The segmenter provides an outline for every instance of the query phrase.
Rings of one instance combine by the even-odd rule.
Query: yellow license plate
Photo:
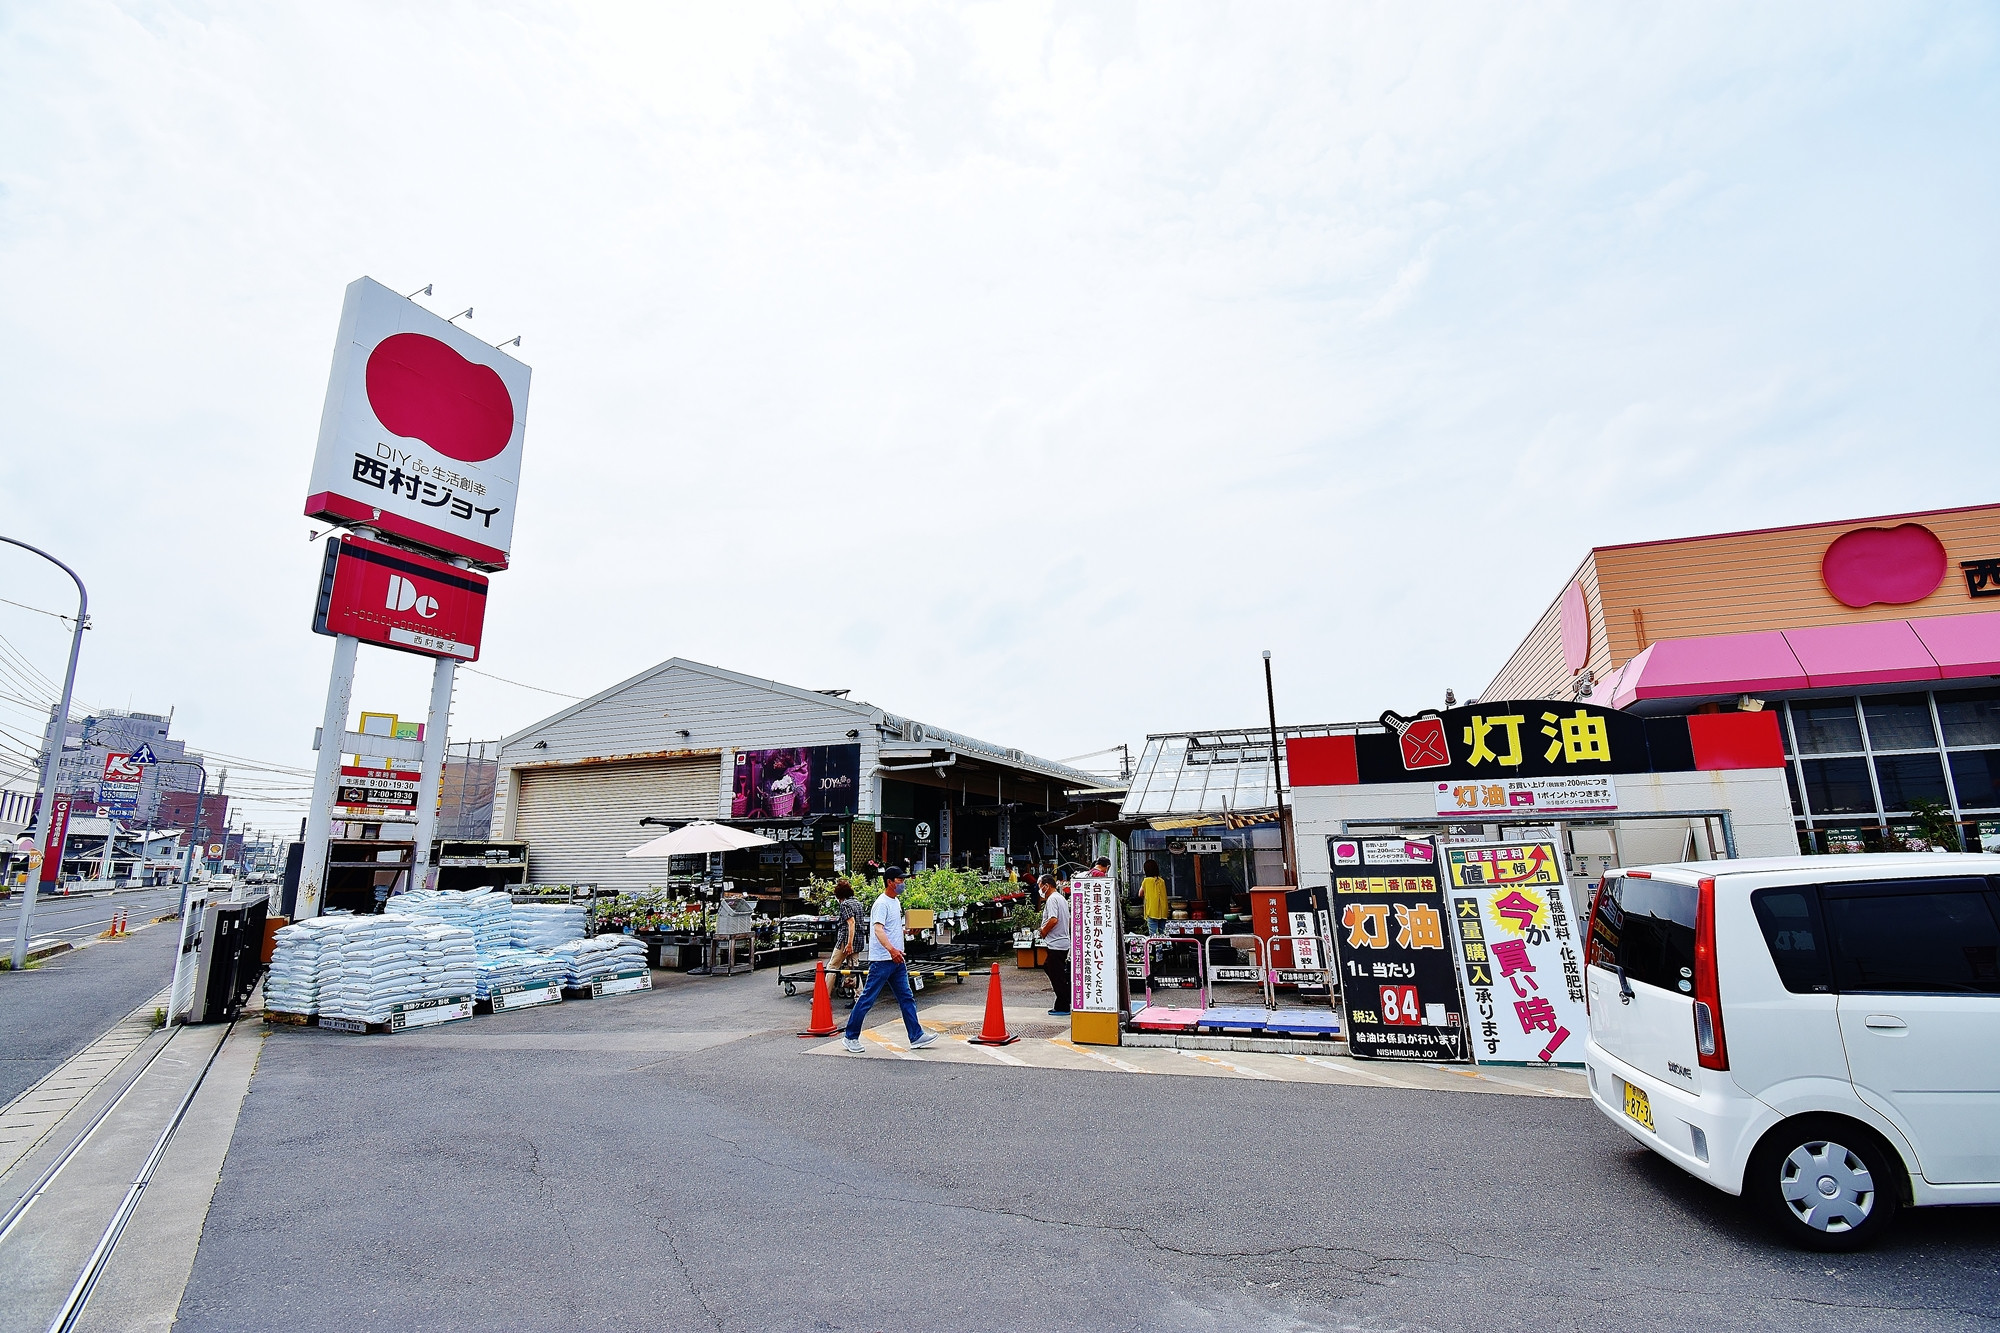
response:
[[[1624,1112],[1628,1117],[1651,1131],[1655,1128],[1650,1108],[1649,1095],[1642,1089],[1625,1082],[1624,1087]]]

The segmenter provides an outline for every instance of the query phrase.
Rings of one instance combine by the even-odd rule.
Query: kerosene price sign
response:
[[[1357,1056],[1451,1062],[1468,1058],[1458,980],[1449,943],[1446,899],[1439,882],[1436,847],[1427,839],[1329,837],[1335,939],[1350,1052]]]

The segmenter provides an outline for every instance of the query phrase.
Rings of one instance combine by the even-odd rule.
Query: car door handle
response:
[[[1869,1030],[1894,1034],[1906,1032],[1908,1028],[1907,1023],[1899,1017],[1882,1014],[1869,1014],[1864,1020],[1865,1025]]]

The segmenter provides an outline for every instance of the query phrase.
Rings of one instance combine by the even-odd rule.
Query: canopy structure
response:
[[[706,820],[691,823],[627,852],[626,857],[662,857],[700,855],[774,844],[775,840]]]

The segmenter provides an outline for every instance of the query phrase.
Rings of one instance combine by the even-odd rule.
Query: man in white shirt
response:
[[[1065,1016],[1070,1013],[1072,997],[1071,968],[1071,906],[1053,874],[1042,874],[1039,884],[1043,897],[1043,917],[1040,929],[1040,944],[1048,953],[1044,970],[1054,989],[1055,1007],[1048,1011],[1051,1016]]]
[[[885,987],[892,987],[905,1023],[911,1049],[920,1049],[937,1043],[937,1035],[925,1032],[920,1023],[907,971],[904,952],[904,918],[899,899],[905,877],[903,870],[891,867],[884,875],[884,888],[871,909],[869,921],[869,970],[860,996],[850,1014],[845,1031],[844,1049],[851,1053],[865,1053],[866,1048],[861,1039],[864,1018]]]

